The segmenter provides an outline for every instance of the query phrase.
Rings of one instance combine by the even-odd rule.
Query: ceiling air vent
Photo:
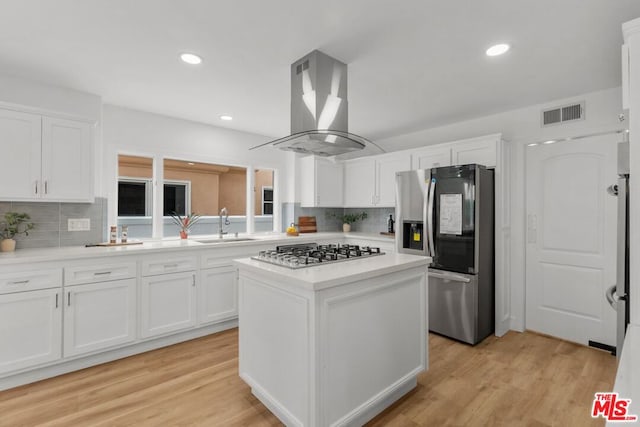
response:
[[[546,126],[558,124],[565,122],[584,119],[584,110],[585,102],[564,106],[542,111],[542,127]]]

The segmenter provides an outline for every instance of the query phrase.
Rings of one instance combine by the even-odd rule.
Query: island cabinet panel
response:
[[[423,330],[426,321],[415,321],[425,314],[426,286],[424,273],[416,272],[402,277],[388,277],[385,283],[373,283],[360,284],[349,289],[333,288],[321,293],[320,334],[326,344],[320,347],[322,364],[324,368],[321,381],[323,385],[321,399],[326,410],[320,425],[357,425],[364,414],[353,409],[368,407],[374,402],[379,392],[400,386],[415,377],[426,368],[426,335]]]
[[[427,368],[427,258],[398,255],[385,255],[374,263],[355,261],[344,269],[345,277],[319,267],[312,272],[281,270],[274,267],[264,267],[253,260],[238,260],[240,296],[239,300],[240,376],[252,389],[252,393],[286,425],[319,426],[362,425],[416,386],[418,374]]]
[[[238,313],[237,278],[237,269],[232,265],[227,265],[214,268],[205,269],[201,271],[197,297],[198,301],[198,324],[204,324],[224,320],[237,317]]]
[[[283,291],[274,286],[265,286],[262,282],[250,277],[242,279],[240,323],[239,335],[240,355],[240,375],[253,389],[255,395],[263,394],[265,400],[271,404],[270,409],[288,425],[311,426],[309,402],[312,378],[310,362],[312,333],[308,319],[310,315],[310,298]]]
[[[68,357],[83,354],[131,342],[136,339],[136,279],[127,279],[105,282],[65,287],[64,310],[64,356]]]
[[[196,271],[156,275],[142,278],[140,291],[141,305],[141,334],[144,338],[160,335],[193,327],[196,323]]]
[[[19,370],[58,360],[62,355],[62,313],[61,288],[54,288],[25,292],[19,292],[0,295],[0,375],[7,372]]]

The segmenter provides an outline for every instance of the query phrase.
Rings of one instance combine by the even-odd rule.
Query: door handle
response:
[[[446,280],[468,283],[472,280],[466,277],[454,274],[448,273],[444,273],[436,272],[429,270],[428,273],[429,276],[432,277],[440,278]]]
[[[618,299],[616,293],[617,286],[615,285],[611,285],[605,292],[605,296],[607,300],[611,307],[615,310],[617,310],[617,301]]]
[[[427,222],[427,239],[429,256],[435,257],[434,232],[433,228],[434,206],[435,189],[436,185],[436,179],[431,179],[428,193]]]

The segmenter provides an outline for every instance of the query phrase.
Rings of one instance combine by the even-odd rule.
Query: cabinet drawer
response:
[[[27,272],[3,273],[0,274],[0,294],[6,294],[10,293],[28,291],[58,287],[62,286],[62,269],[49,269],[45,270],[39,270]]]
[[[64,281],[65,285],[72,285],[92,283],[132,278],[136,277],[136,261],[110,264],[77,266],[65,267],[64,272]]]
[[[197,268],[197,260],[195,256],[189,256],[177,257],[162,258],[158,257],[143,259],[142,264],[142,275],[147,276],[194,270]]]

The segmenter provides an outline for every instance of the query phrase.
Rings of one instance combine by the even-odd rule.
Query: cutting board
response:
[[[298,227],[299,233],[312,233],[317,232],[316,217],[314,216],[300,216],[298,219]]]

